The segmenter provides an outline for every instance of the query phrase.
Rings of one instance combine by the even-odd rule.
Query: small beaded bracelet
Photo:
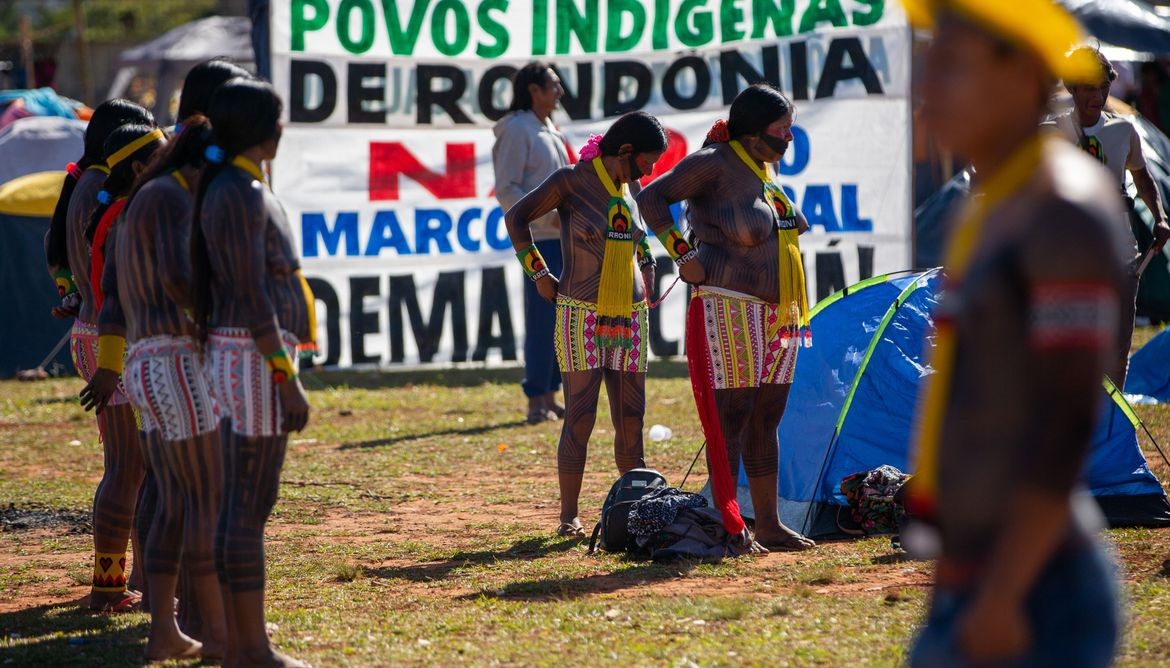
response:
[[[63,298],[67,295],[78,291],[74,281],[72,272],[68,269],[60,269],[53,273],[54,281],[58,289],[59,297]]]

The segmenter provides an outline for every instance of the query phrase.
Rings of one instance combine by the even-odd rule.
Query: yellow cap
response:
[[[949,12],[974,23],[1005,40],[1031,50],[1041,58],[1053,75],[1064,80],[1092,80],[1099,77],[1099,65],[1088,53],[1069,54],[1069,50],[1084,41],[1085,36],[1075,18],[1052,0],[901,0],[911,24],[916,27],[931,28],[939,14]]]

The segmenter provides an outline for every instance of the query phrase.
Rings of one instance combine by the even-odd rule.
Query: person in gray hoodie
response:
[[[557,74],[546,62],[534,61],[517,71],[513,79],[513,98],[509,111],[494,127],[496,141],[492,150],[496,197],[505,212],[557,170],[574,162],[566,138],[554,125],[550,116],[564,92]],[[521,386],[528,399],[527,421],[532,424],[563,417],[565,408],[556,402],[556,393],[560,390],[561,380],[554,349],[553,328],[555,316],[554,306],[539,296],[532,281],[525,281],[525,375]],[[554,210],[531,225],[533,240],[554,276],[562,272],[562,261],[558,215]]]

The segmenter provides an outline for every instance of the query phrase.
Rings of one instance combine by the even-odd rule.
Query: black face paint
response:
[[[787,150],[789,143],[787,140],[765,133],[760,133],[759,137],[769,148],[782,156]]]
[[[627,158],[628,162],[629,174],[631,182],[639,180],[644,174],[637,164],[635,158],[635,154],[631,153]]]

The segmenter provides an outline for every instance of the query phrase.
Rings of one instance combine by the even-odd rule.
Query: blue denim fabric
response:
[[[544,300],[537,291],[534,282],[525,278],[525,338],[524,342],[525,374],[522,385],[525,395],[530,398],[559,390],[561,386],[561,377],[557,362],[554,344],[555,306]],[[534,242],[552,275],[559,277],[564,269],[559,239]]]
[[[913,668],[960,668],[992,665],[996,668],[1041,668],[1049,666],[1063,668],[1104,668],[1112,664],[1121,628],[1116,569],[1102,547],[1094,542],[1063,549],[1043,571],[1027,603],[1027,614],[1032,626],[1033,646],[1022,656],[1011,661],[992,664],[974,664],[968,661],[957,646],[956,625],[972,600],[974,592],[936,590],[927,620],[912,649],[909,665]]]

